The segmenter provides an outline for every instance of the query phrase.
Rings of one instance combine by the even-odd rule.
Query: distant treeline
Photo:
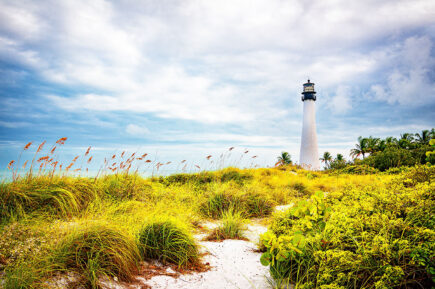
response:
[[[392,168],[396,168],[404,166],[412,166],[418,164],[435,164],[435,131],[433,127],[431,130],[424,130],[420,133],[406,133],[402,134],[397,138],[391,136],[383,139],[374,137],[364,137],[360,136],[355,146],[350,153],[351,160],[346,161],[342,155],[340,154],[334,159],[329,152],[325,152],[321,159],[327,169],[343,169],[349,166],[367,166],[382,171]]]

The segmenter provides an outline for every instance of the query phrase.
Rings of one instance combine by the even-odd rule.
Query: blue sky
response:
[[[348,155],[358,136],[396,136],[404,132],[416,132],[434,127],[435,107],[435,1],[324,1],[285,1],[269,0],[247,1],[151,1],[0,1],[0,166],[4,168],[11,159],[16,159],[27,142],[55,141],[64,136],[69,138],[59,157],[68,160],[91,145],[96,160],[123,150],[147,153],[163,162],[173,161],[172,171],[180,160],[187,159],[193,164],[202,164],[209,153],[215,158],[230,147],[236,147],[232,153],[235,158],[248,148],[250,156],[259,155],[255,162],[262,166],[273,165],[280,151],[287,151],[298,161],[302,118],[301,89],[308,76],[317,84],[317,126],[320,154],[326,151]]]

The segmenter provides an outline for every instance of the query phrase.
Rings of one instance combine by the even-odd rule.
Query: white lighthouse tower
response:
[[[312,170],[316,170],[320,169],[320,163],[318,154],[317,137],[316,130],[315,109],[316,93],[314,89],[314,83],[311,83],[309,79],[308,79],[307,83],[303,84],[302,100],[304,104],[303,113],[303,124],[301,141],[300,154],[300,165],[305,168]]]

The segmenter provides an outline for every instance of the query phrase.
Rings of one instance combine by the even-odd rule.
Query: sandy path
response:
[[[235,288],[250,289],[248,288],[262,289],[270,288],[267,278],[269,275],[268,267],[262,266],[259,260],[261,253],[254,252],[259,235],[266,231],[266,227],[258,224],[247,225],[246,235],[251,241],[233,240],[227,240],[220,242],[209,242],[199,241],[203,251],[210,253],[204,257],[204,262],[208,262],[212,268],[206,272],[182,275],[177,278],[166,276],[156,276],[148,280],[143,282],[153,288],[196,289],[228,289]],[[208,227],[213,227],[213,224],[208,224]]]

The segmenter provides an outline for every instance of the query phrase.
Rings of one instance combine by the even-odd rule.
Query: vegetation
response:
[[[19,161],[10,164],[14,179],[0,184],[0,286],[7,288],[48,288],[64,275],[73,274],[76,287],[101,288],[101,278],[129,281],[137,273],[143,261],[154,260],[184,268],[195,268],[201,264],[197,241],[192,237],[203,221],[217,220],[219,226],[209,234],[209,239],[221,240],[229,238],[243,239],[244,223],[250,218],[269,218],[270,230],[261,238],[265,251],[260,261],[269,267],[277,284],[294,284],[299,288],[428,288],[433,286],[435,252],[434,211],[434,167],[428,164],[408,167],[405,158],[396,167],[386,166],[377,168],[376,161],[383,163],[378,151],[366,147],[364,158],[348,162],[340,155],[328,160],[329,170],[313,172],[288,164],[270,168],[247,169],[229,168],[188,174],[184,173],[163,177],[142,177],[139,173],[139,163],[161,167],[161,163],[148,161],[146,154],[139,156],[120,154],[107,160],[98,175],[93,177],[74,176],[72,170],[80,169],[78,163],[87,164],[90,157],[89,149],[66,166],[56,163],[55,154],[38,157],[38,150],[25,171]],[[427,134],[421,133],[421,138],[413,138],[409,135],[402,136],[402,146],[407,147],[406,141],[426,143],[406,148],[389,144],[395,141],[390,138],[382,152],[392,154],[397,149],[405,149],[415,158],[433,159],[433,141],[428,141],[426,152]],[[275,205],[293,204],[288,211],[273,213]],[[56,143],[57,150],[66,140]]]
[[[245,239],[243,234],[244,226],[244,221],[242,217],[240,212],[235,212],[231,209],[225,212],[224,212],[220,221],[222,223],[218,227],[211,231],[205,240],[216,240],[218,241],[228,239]]]
[[[275,215],[269,230],[261,239],[266,250],[261,259],[262,263],[270,266],[272,276],[278,280],[278,284],[295,284],[297,288],[430,288],[434,285],[435,267],[435,220],[433,212],[435,211],[434,185],[435,167],[417,166],[408,172],[400,175],[392,180],[385,182],[376,181],[360,188],[353,186],[326,195],[322,192],[317,192],[307,201],[301,201],[287,211]]]
[[[138,263],[140,259],[138,248],[133,238],[120,230],[108,224],[101,222],[91,222],[75,226],[57,245],[51,256],[50,263],[57,266],[56,270],[62,271],[71,270],[77,270],[85,280],[85,284],[93,288],[98,288],[98,278],[104,276],[117,277],[121,280],[129,281],[137,271]]]
[[[198,249],[193,238],[190,234],[188,230],[174,220],[168,220],[155,221],[145,225],[138,233],[138,241],[141,254],[144,258],[155,259],[164,263],[174,263],[181,267],[198,263],[199,257]]]
[[[278,162],[277,160],[276,166],[281,165],[290,165],[292,164],[291,155],[287,152],[282,152],[280,156],[278,158]]]
[[[383,172],[393,168],[397,168],[405,166],[409,167],[418,164],[435,164],[435,141],[430,141],[435,138],[435,130],[424,130],[420,133],[410,134],[412,133],[403,133],[400,138],[388,137],[384,139],[376,138],[371,136],[367,138],[359,137],[355,148],[351,149],[350,155],[354,160],[346,162],[342,155],[338,155],[333,161],[329,152],[324,152],[323,157],[319,159],[326,164],[324,169],[341,170],[348,166],[369,166]],[[362,155],[362,160],[358,158]]]

